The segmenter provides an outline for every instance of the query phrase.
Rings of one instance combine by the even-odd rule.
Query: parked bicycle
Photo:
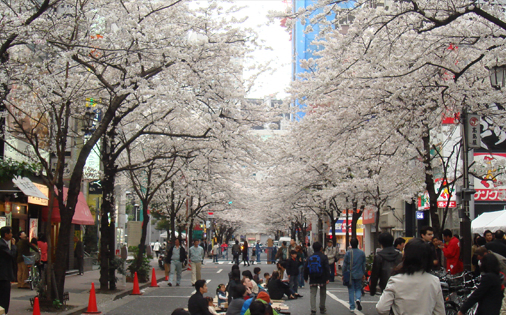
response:
[[[40,274],[38,269],[36,266],[36,259],[37,259],[36,255],[32,255],[28,256],[23,255],[23,257],[24,261],[28,268],[28,278],[24,281],[29,283],[31,291],[32,290],[38,287],[39,284],[41,280]]]
[[[435,273],[440,279],[445,305],[445,311],[446,315],[457,315],[462,305],[477,287],[481,277],[474,277],[471,272],[465,271],[458,275],[452,275],[444,273]],[[465,314],[470,315],[476,314],[477,304]]]

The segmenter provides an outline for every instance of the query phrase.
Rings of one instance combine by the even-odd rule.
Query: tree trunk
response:
[[[145,253],[147,233],[147,229],[149,222],[150,218],[147,212],[148,208],[148,205],[146,201],[142,201],[143,220],[142,225],[142,229],[138,255],[136,261],[136,266],[138,270],[141,267],[144,253]]]
[[[364,206],[361,206],[360,210],[357,206],[359,205],[356,203],[355,202],[352,216],[352,238],[357,238],[357,223],[360,218],[361,217],[363,212]]]
[[[441,231],[437,203],[438,195],[435,189],[433,171],[431,164],[430,148],[430,136],[428,135],[422,138],[424,148],[425,156],[423,157],[424,161],[425,169],[425,182],[429,198],[430,209],[429,209],[431,220],[431,225],[434,231],[434,235],[440,236]]]

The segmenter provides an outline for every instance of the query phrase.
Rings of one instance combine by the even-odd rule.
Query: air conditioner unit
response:
[[[387,212],[382,214],[381,213],[379,220],[379,228],[392,228],[396,226],[396,221],[397,221],[392,212]]]

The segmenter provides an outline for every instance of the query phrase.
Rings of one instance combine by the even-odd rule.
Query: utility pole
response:
[[[471,270],[471,253],[472,239],[471,230],[470,207],[470,203],[476,191],[470,187],[469,178],[469,148],[479,148],[481,144],[480,135],[480,116],[468,114],[466,107],[464,107],[461,114],[462,128],[462,142],[463,174],[463,188],[460,194],[462,202],[461,209],[459,210],[460,226],[460,232],[464,243],[460,245],[463,255],[464,269]]]

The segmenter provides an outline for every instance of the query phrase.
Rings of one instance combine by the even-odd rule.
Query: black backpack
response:
[[[309,274],[312,276],[319,277],[323,275],[323,269],[321,259],[319,255],[315,254],[311,256],[310,256],[307,261],[307,265],[309,270]]]

